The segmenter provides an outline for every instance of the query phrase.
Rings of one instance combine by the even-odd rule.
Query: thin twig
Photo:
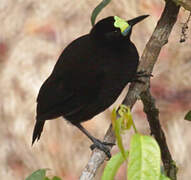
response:
[[[187,37],[187,31],[189,27],[188,28],[188,24],[191,18],[191,11],[185,23],[183,23],[182,30],[180,38],[180,41],[178,42],[182,43],[186,41]]]
[[[179,10],[180,7],[175,4],[172,0],[166,0],[166,2],[164,10],[160,19],[148,43],[147,44],[141,57],[141,60],[138,71],[147,71],[149,75],[151,72],[152,74],[153,67],[156,62],[157,59],[161,49],[168,41],[168,38],[171,31],[176,21]],[[93,179],[95,175],[97,170],[104,161],[106,157],[105,153],[96,149],[93,152],[91,157],[88,163],[82,173],[80,180],[91,180]],[[122,103],[132,108],[138,98],[142,92],[147,90],[149,86],[149,79],[147,78],[143,78],[144,81],[145,79],[145,84],[139,83],[131,84],[131,85],[127,94],[127,95]],[[107,132],[104,138],[104,140],[111,143],[115,142],[115,137],[110,124],[110,127]]]

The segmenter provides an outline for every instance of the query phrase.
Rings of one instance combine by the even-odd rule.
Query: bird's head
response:
[[[150,15],[142,15],[130,20],[126,21],[122,19],[117,16],[111,16],[103,19],[96,23],[93,27],[90,33],[91,36],[95,39],[108,42],[116,41],[120,41],[124,40],[129,39],[132,31],[132,27],[136,24],[144,19]]]

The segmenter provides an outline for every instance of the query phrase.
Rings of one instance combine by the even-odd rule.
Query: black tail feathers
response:
[[[33,142],[34,143],[36,139],[39,140],[42,132],[43,130],[44,125],[45,121],[43,120],[37,120],[33,131],[32,144],[33,146]]]

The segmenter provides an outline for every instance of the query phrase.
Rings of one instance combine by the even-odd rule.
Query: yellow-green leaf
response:
[[[133,121],[132,116],[130,110],[131,109],[124,105],[120,105],[119,110],[118,108],[118,113],[120,117],[118,119],[117,116],[117,110],[115,108],[113,109],[111,117],[112,121],[112,125],[114,130],[117,142],[117,144],[124,158],[125,159],[126,159],[125,152],[121,135],[124,131],[129,129],[133,124]]]
[[[118,118],[115,123],[115,129],[114,129],[117,142],[117,144],[124,158],[125,159],[126,159],[125,150],[124,148],[122,139],[121,134],[121,128],[122,118]]]
[[[127,130],[131,128],[133,124],[133,121],[132,116],[130,110],[130,108],[124,105],[120,105],[118,112],[120,116],[122,119],[121,129],[124,131],[125,130]]]
[[[143,136],[139,134],[134,134],[131,140],[129,153],[129,157],[127,174],[128,180],[159,180],[160,178],[160,160],[161,158],[160,149],[157,143],[152,137],[148,136]]]
[[[125,127],[124,129],[128,129],[127,130],[131,128],[133,124],[133,120],[132,115],[130,109],[131,108],[127,108],[125,113],[124,114],[124,119],[125,123],[124,121]]]
[[[117,153],[116,155],[112,156],[112,157],[108,162],[104,170],[101,180],[113,180],[119,168],[123,163],[125,160],[121,152]],[[128,155],[128,151],[126,151],[125,154],[126,158]]]
[[[56,176],[55,176],[51,179],[54,180],[60,180],[62,179]]]
[[[114,130],[115,128],[115,123],[117,119],[117,112],[115,107],[112,111],[111,118],[112,122],[112,126]]]
[[[170,180],[170,178],[169,178],[163,174],[160,175],[160,180]]]

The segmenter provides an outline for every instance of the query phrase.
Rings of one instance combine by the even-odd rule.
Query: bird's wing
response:
[[[50,77],[45,81],[40,90],[37,100],[37,119],[43,119],[43,120],[55,118],[61,116],[69,117],[71,115],[78,112],[89,104],[96,99],[96,95],[97,95],[102,85],[102,81],[104,76],[104,72],[100,69],[89,64],[81,64],[77,63],[73,65],[66,63],[62,68],[52,73]]]

